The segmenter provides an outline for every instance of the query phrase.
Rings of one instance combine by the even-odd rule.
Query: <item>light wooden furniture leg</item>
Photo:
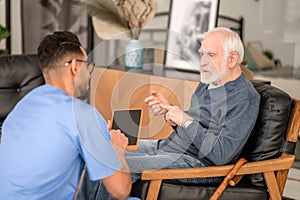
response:
[[[150,183],[148,191],[146,200],[157,200],[158,198],[159,193],[162,181],[163,180],[152,180]]]
[[[270,171],[271,172],[263,172],[264,176],[267,186],[269,190],[270,199],[273,200],[281,200],[281,197],[278,186],[274,172]]]
[[[278,172],[277,171],[276,177],[279,188],[280,195],[282,196],[285,186],[288,175],[289,170],[282,170]]]

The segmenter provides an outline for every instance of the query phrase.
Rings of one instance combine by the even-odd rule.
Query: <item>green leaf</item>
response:
[[[7,31],[9,30],[4,27],[0,25],[0,41],[8,37],[9,37],[10,33],[11,32]]]
[[[2,49],[0,49],[0,55],[8,54],[8,50]]]

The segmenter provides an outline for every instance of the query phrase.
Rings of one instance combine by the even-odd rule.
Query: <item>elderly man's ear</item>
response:
[[[238,60],[239,56],[237,52],[233,51],[235,52],[231,52],[228,57],[228,67],[231,69],[237,65],[238,65]]]

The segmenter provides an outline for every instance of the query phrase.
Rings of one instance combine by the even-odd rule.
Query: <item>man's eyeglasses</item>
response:
[[[75,59],[76,61],[85,63],[87,67],[87,71],[88,70],[90,74],[93,72],[95,65],[95,63],[93,62],[91,62],[87,60]],[[71,63],[72,61],[72,60],[68,62],[64,65],[67,65]]]

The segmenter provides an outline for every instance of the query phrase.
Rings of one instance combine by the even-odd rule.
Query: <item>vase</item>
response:
[[[125,54],[125,67],[128,68],[139,68],[142,66],[143,62],[143,47],[140,41],[138,40],[130,40],[127,46],[126,45]]]

